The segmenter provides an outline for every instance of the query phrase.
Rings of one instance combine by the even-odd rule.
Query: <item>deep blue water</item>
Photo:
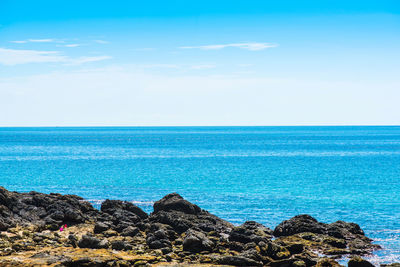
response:
[[[280,222],[295,215],[307,213],[324,222],[343,220],[356,222],[385,249],[373,255],[373,262],[400,261],[400,127],[135,127],[90,128],[0,128],[0,185],[10,190],[25,192],[33,190],[43,192],[55,192],[81,195],[95,203],[107,198],[133,201],[148,212],[152,210],[152,203],[170,192],[177,192],[189,200],[225,219],[238,224],[248,220],[255,220],[273,228]]]

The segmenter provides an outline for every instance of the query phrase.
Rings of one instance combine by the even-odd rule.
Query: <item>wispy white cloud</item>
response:
[[[55,39],[29,39],[25,40],[17,40],[11,41],[9,42],[21,44],[26,43],[30,43],[28,42],[35,43],[45,43],[58,42],[60,42]]]
[[[14,43],[21,44],[26,43],[29,41],[25,40],[17,40],[13,41],[11,41],[9,42]]]
[[[191,49],[212,50],[218,50],[230,47],[238,48],[247,50],[252,51],[258,51],[263,50],[269,48],[273,48],[278,46],[277,44],[269,43],[258,43],[252,42],[254,43],[240,43],[220,44],[211,45],[195,46],[183,46],[178,48],[185,49]]]
[[[64,55],[58,51],[50,51],[28,50],[20,50],[14,49],[0,48],[0,64],[5,65],[11,66],[15,65],[31,63],[60,63],[68,65],[78,65],[90,62],[98,61],[103,60],[109,59],[112,57],[106,56],[80,57],[76,58],[72,58]]]
[[[94,42],[101,44],[108,44],[109,42],[110,41],[100,40],[94,40]]]
[[[68,48],[78,47],[82,45],[80,44],[66,44],[61,46],[66,47],[70,47]]]
[[[14,65],[30,63],[56,62],[63,62],[67,60],[67,57],[62,55],[56,51],[48,51],[26,50],[20,50],[12,49],[0,48],[0,64],[7,65]]]
[[[64,62],[68,65],[80,65],[86,63],[100,61],[109,59],[113,58],[110,56],[91,56],[93,57],[88,57],[70,58],[68,61]]]
[[[45,43],[56,42],[56,40],[54,39],[28,39],[29,42],[41,43]]]

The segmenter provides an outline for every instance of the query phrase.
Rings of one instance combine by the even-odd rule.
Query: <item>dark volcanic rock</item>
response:
[[[188,230],[185,237],[183,241],[183,250],[192,252],[197,253],[195,252],[210,251],[214,248],[214,243],[208,239],[206,235],[201,232],[200,232],[193,230]]]
[[[81,239],[78,243],[78,246],[81,248],[92,248],[97,249],[104,248],[108,248],[109,245],[107,239],[101,240],[95,237],[87,235],[83,235]]]
[[[132,248],[132,246],[128,243],[124,241],[120,240],[114,240],[116,241],[112,241],[111,244],[112,249],[119,250],[131,250]]]
[[[381,247],[378,245],[372,244],[372,240],[365,236],[363,231],[358,224],[339,221],[329,224],[322,223],[308,215],[298,215],[288,220],[284,221],[276,227],[273,233],[276,237],[287,236],[291,236],[300,233],[310,233],[318,235],[316,236],[310,235],[311,242],[313,238],[320,239],[325,243],[333,247],[344,249],[342,250],[331,250],[329,254],[345,254],[349,252],[348,250],[344,250],[346,248],[350,249],[350,254],[365,254]],[[305,235],[303,238],[306,239]]]
[[[184,199],[176,193],[168,195],[154,204],[154,212],[149,216],[138,207],[129,202],[116,200],[106,200],[98,211],[80,197],[71,195],[9,192],[0,186],[0,262],[0,266],[19,266],[13,263],[25,251],[40,251],[36,259],[49,258],[48,262],[64,261],[65,256],[62,251],[68,253],[71,260],[65,261],[67,266],[128,266],[161,263],[165,261],[181,264],[193,263],[220,264],[243,266],[307,267],[312,266],[341,266],[334,260],[346,254],[350,257],[369,253],[377,248],[357,224],[340,221],[329,224],[322,223],[308,215],[298,215],[279,224],[274,231],[254,221],[249,221],[236,227],[228,222],[206,211]],[[372,267],[370,263],[356,256],[349,263],[349,267]],[[62,224],[72,224],[63,231],[58,230]],[[135,256],[129,261],[124,259]],[[99,252],[94,249],[106,249]],[[81,250],[77,247],[90,249]]]
[[[147,233],[147,235],[146,242],[149,247],[149,248],[156,249],[164,248],[168,247],[168,248],[172,246],[170,239],[172,239],[175,237],[168,235],[170,234],[168,230],[164,227],[162,225],[157,224],[153,225],[152,225],[150,229]]]
[[[368,261],[363,259],[360,257],[354,257],[350,259],[348,263],[348,267],[374,267],[374,265],[369,262]]]
[[[95,226],[94,227],[94,233],[96,234],[101,233],[109,229],[111,227],[107,224],[102,222],[96,222]]]
[[[364,235],[364,231],[362,230],[358,224],[345,222],[343,221],[337,221],[326,226],[326,230],[328,235],[333,236],[337,238],[352,238],[353,235]]]
[[[160,211],[180,211],[184,213],[191,214],[198,214],[202,211],[201,210],[197,205],[193,204],[186,200],[182,198],[179,194],[175,193],[172,193],[167,195],[160,200],[154,203],[154,212],[156,213]]]
[[[174,193],[166,196],[162,199],[154,204],[154,211],[150,216],[150,221],[169,225],[179,234],[191,229],[206,232],[215,231],[219,233],[229,233],[234,226],[231,224],[206,211],[202,210],[197,206],[183,199],[180,195]]]
[[[128,227],[124,229],[121,233],[122,236],[130,236],[132,237],[139,233],[139,229],[137,227],[129,226]]]
[[[287,236],[299,233],[305,232],[309,232],[313,233],[322,234],[326,232],[326,224],[320,223],[314,218],[309,215],[298,215],[288,220],[284,221],[277,226],[273,232],[274,236]]]
[[[111,220],[113,225],[113,229],[120,233],[130,226],[134,226],[139,223],[143,220],[147,219],[148,215],[142,210],[138,207],[130,202],[117,200],[107,200],[102,203],[101,207],[101,211],[110,216],[102,215],[104,216],[99,217],[99,221],[107,222]]]
[[[130,212],[126,214],[128,215],[133,214],[140,218],[141,219],[146,219],[149,215],[135,205],[131,203],[126,201],[114,200],[110,200],[106,199],[102,204],[101,207],[101,211],[111,215],[113,215],[117,212],[122,211]]]
[[[257,242],[268,240],[272,238],[273,231],[270,229],[264,226],[263,225],[253,221],[248,221],[238,227],[235,227],[231,232],[229,236],[229,240],[232,241],[236,241],[242,243],[247,243],[252,242],[259,243]]]
[[[317,262],[316,267],[342,267],[342,265],[340,265],[335,261],[332,259],[328,258],[324,258]]]
[[[73,195],[49,194],[44,194],[35,192],[25,193],[10,192],[0,186],[0,229],[5,230],[18,224],[25,225],[29,224],[42,225],[42,226],[47,225],[56,230],[60,224],[73,224],[82,223],[98,215],[99,211],[93,208],[89,202],[85,201],[81,197]]]

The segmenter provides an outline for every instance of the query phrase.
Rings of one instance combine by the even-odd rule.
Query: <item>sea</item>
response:
[[[105,199],[118,199],[130,201],[148,212],[152,212],[152,204],[168,193],[177,192],[190,201],[218,216],[238,225],[248,220],[255,220],[273,229],[280,222],[299,214],[309,214],[320,221],[328,223],[340,220],[358,223],[370,238],[384,248],[367,258],[374,264],[400,262],[400,126],[355,126],[295,127],[74,127],[0,128],[0,185],[9,190],[22,192],[37,191],[47,193],[54,192],[79,195],[90,201],[97,209]]]

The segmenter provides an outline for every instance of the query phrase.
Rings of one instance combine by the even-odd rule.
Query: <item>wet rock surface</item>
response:
[[[340,266],[337,260],[343,256],[351,258],[347,265],[357,267],[374,265],[361,258],[379,248],[364,233],[358,224],[339,221],[329,224],[319,222],[309,215],[299,215],[281,223],[273,230],[252,220],[236,226],[204,210],[175,193],[166,196],[154,204],[154,212],[149,215],[130,202],[115,200],[106,200],[98,211],[78,196],[70,195],[10,192],[0,186],[0,266],[146,266],[150,265],[169,266],[183,266],[187,264],[196,264],[204,266],[224,265],[235,266],[280,266],[284,267],[319,266]],[[68,227],[60,229],[64,224]]]

